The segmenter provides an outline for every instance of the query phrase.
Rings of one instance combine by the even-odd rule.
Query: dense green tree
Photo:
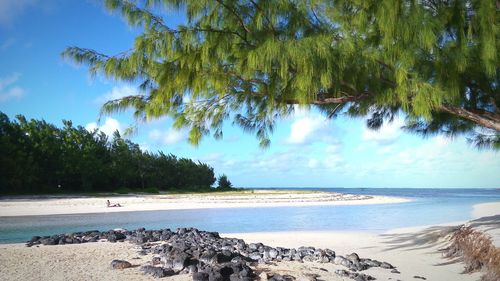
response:
[[[291,114],[297,105],[307,108],[318,108],[330,118],[344,113],[353,116],[368,116],[367,125],[375,129],[398,114],[406,116],[406,130],[426,135],[435,133],[464,134],[477,145],[500,147],[499,74],[499,2],[494,0],[454,0],[444,1],[422,0],[365,0],[359,1],[331,0],[105,0],[107,8],[121,14],[130,25],[142,27],[143,32],[137,36],[131,49],[117,55],[106,55],[90,49],[70,47],[62,54],[76,62],[89,64],[92,74],[101,73],[111,78],[139,83],[143,93],[106,102],[102,109],[104,114],[133,107],[138,123],[168,115],[175,120],[175,127],[190,128],[189,140],[196,145],[204,135],[212,133],[217,138],[222,136],[222,124],[228,117],[243,128],[256,134],[263,146],[270,144],[268,138],[277,120]],[[167,9],[183,11],[187,19],[184,25],[173,27],[166,25]]]
[[[225,174],[219,176],[218,181],[218,186],[217,188],[222,190],[227,189],[228,189],[232,188],[232,184],[229,180]]]
[[[88,192],[113,191],[119,189],[140,190],[153,189],[165,190],[174,189],[210,189],[215,180],[213,168],[206,164],[161,153],[142,152],[138,145],[123,137],[116,131],[111,140],[103,133],[96,130],[91,132],[80,126],[74,127],[71,121],[63,121],[63,127],[59,128],[42,120],[27,120],[23,115],[16,116],[16,120],[12,121],[4,113],[0,112],[0,170],[0,194],[29,194],[59,192]]]

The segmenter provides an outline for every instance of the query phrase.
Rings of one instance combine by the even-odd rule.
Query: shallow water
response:
[[[24,242],[35,235],[44,235],[91,230],[107,230],[116,228],[135,229],[141,227],[149,229],[188,227],[194,227],[205,230],[223,232],[252,232],[302,230],[348,230],[380,232],[395,228],[423,225],[438,224],[447,222],[467,220],[471,218],[472,206],[479,203],[500,201],[500,190],[496,189],[367,189],[321,189],[327,191],[333,191],[357,194],[364,194],[405,197],[414,200],[408,203],[352,206],[323,206],[256,208],[176,210],[64,215],[9,217],[0,217],[0,243]]]

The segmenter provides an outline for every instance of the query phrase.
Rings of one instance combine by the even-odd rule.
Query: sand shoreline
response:
[[[401,274],[397,274],[378,268],[371,268],[362,272],[373,276],[380,280],[396,279],[405,280],[414,280],[414,275],[422,276],[430,280],[478,280],[481,273],[461,274],[464,264],[443,259],[439,249],[447,245],[446,236],[464,222],[453,222],[435,226],[427,226],[393,229],[380,234],[364,231],[299,231],[240,233],[225,233],[220,236],[244,239],[247,243],[260,242],[273,247],[281,246],[293,248],[308,246],[333,249],[338,255],[345,255],[355,252],[361,257],[386,261],[396,266]],[[22,243],[8,244],[0,244],[0,276],[5,280],[157,280],[150,276],[144,275],[139,271],[139,265],[147,263],[152,257],[137,255],[138,246],[127,242],[121,243],[97,242],[92,243],[51,246],[27,247]],[[308,274],[319,274],[321,280],[349,280],[338,276],[333,272],[339,267],[333,263],[293,262],[281,262],[267,265],[259,265],[260,269],[297,276],[297,281]],[[477,219],[468,223],[496,220],[496,225],[500,220],[500,213],[496,213],[500,205],[500,201],[474,205],[474,213],[486,214],[490,217]],[[138,267],[123,270],[112,270],[109,263],[114,259],[126,259]],[[180,281],[193,280],[190,275],[177,275],[163,280]]]
[[[37,197],[32,198],[0,199],[0,216],[24,216],[74,214],[119,212],[142,211],[173,210],[221,208],[251,208],[317,206],[348,205],[389,204],[410,202],[411,200],[406,198],[382,196],[372,196],[345,194],[330,192],[308,192],[292,193],[280,191],[257,191],[253,193],[241,194],[222,194],[218,195],[206,194],[176,195],[145,195],[125,196],[61,198],[57,197],[41,198]],[[106,200],[119,203],[124,207],[116,207],[110,208],[106,207]]]

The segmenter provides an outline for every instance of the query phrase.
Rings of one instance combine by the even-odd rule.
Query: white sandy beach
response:
[[[386,261],[394,265],[402,273],[398,274],[379,268],[372,268],[362,272],[375,276],[379,280],[417,280],[413,276],[422,276],[430,280],[479,280],[480,273],[462,274],[463,264],[444,259],[438,250],[446,245],[446,235],[456,228],[456,223],[446,225],[427,227],[416,227],[392,230],[382,234],[363,232],[323,231],[251,233],[236,233],[222,234],[222,236],[242,238],[247,242],[260,242],[272,246],[292,247],[309,246],[334,249],[338,255],[346,255],[356,251],[360,257]],[[137,246],[126,242],[120,243],[99,242],[73,245],[26,247],[22,244],[12,244],[0,245],[0,280],[154,280],[149,276],[142,275],[138,267],[121,270],[110,269],[110,262],[114,259],[122,259],[130,261],[134,265],[142,265],[151,260],[151,256],[141,256],[137,254]],[[340,267],[331,263],[282,262],[272,265],[260,265],[255,269],[293,275],[299,280],[304,280],[309,274],[317,274],[320,280],[347,280],[337,276],[334,271]],[[500,206],[500,202],[492,204],[480,204],[474,207],[474,211],[490,215]],[[180,275],[163,279],[165,280],[180,281],[191,280],[190,275]],[[495,224],[499,223],[500,219],[496,216]]]
[[[429,280],[478,280],[479,274],[460,274],[463,268],[462,264],[457,263],[447,264],[447,260],[442,259],[437,249],[443,245],[444,240],[432,241],[423,244],[419,244],[411,239],[418,236],[418,232],[401,234],[389,233],[382,235],[358,232],[321,231],[323,232],[287,232],[224,234],[223,236],[241,238],[248,242],[261,242],[271,246],[298,247],[303,245],[334,249],[337,254],[344,255],[356,252],[363,258],[370,258],[388,262],[397,267],[401,274],[390,273],[390,269],[372,268],[362,272],[372,275],[379,280],[397,279],[404,280],[414,280],[413,275],[423,276]],[[120,243],[99,242],[93,243],[71,245],[27,247],[21,244],[0,245],[0,276],[2,280],[154,280],[153,278],[142,274],[137,267],[121,270],[114,270],[110,268],[110,262],[114,259],[122,259],[130,261],[134,265],[142,265],[151,260],[151,256],[138,256],[136,246],[126,242]],[[273,265],[261,265],[256,269],[292,275],[299,280],[306,280],[307,274],[318,274],[320,280],[349,280],[341,278],[333,272],[337,269],[346,269],[333,263],[289,262],[280,262]],[[162,279],[166,280],[186,281],[192,278],[188,275],[179,275]],[[436,234],[431,230],[430,237]]]
[[[329,231],[319,232],[285,232],[233,234],[228,236],[235,236],[249,242],[261,242],[272,246],[293,247],[304,245],[322,248],[330,248],[335,250],[336,254],[345,255],[355,252],[362,258],[370,258],[388,262],[394,265],[401,273],[395,274],[386,269],[371,268],[362,272],[371,275],[380,280],[398,279],[403,280],[415,280],[413,276],[421,276],[431,280],[478,280],[479,274],[460,274],[463,270],[463,265],[459,263],[446,264],[448,260],[443,259],[438,249],[445,245],[445,239],[437,239],[438,235],[443,229],[424,229],[416,232],[402,233],[390,232],[380,235],[370,233]],[[312,273],[321,275],[320,280],[343,280],[334,273],[335,269],[343,269],[342,267],[332,264],[312,264],[293,262],[279,263],[275,266],[267,266],[271,270],[285,273],[290,270],[296,273],[303,274]],[[428,237],[429,241],[419,241],[420,236]],[[328,273],[319,269],[320,268],[328,269]]]
[[[243,194],[237,193],[221,193],[216,195],[206,194],[172,195],[145,195],[105,197],[59,198],[55,197],[43,198],[4,199],[0,200],[0,216],[19,216],[65,214],[100,213],[136,211],[170,210],[189,209],[222,208],[276,207],[289,206],[349,205],[381,204],[400,203],[411,201],[409,199],[383,196],[369,196],[345,194],[328,192],[305,192],[261,191],[257,190],[251,193],[247,192]],[[123,207],[106,207],[107,198],[114,203],[119,202]]]

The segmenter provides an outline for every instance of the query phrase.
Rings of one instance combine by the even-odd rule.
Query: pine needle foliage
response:
[[[190,128],[189,141],[197,145],[202,137],[211,134],[218,138],[223,137],[222,124],[228,120],[257,136],[262,146],[267,146],[276,121],[292,114],[297,105],[303,108],[318,108],[332,119],[342,113],[354,116],[368,116],[368,124],[376,129],[399,113],[407,117],[407,130],[425,135],[443,133],[450,135],[465,134],[482,147],[499,147],[500,112],[499,72],[500,31],[498,26],[499,4],[494,0],[451,0],[445,1],[423,0],[245,0],[104,0],[108,9],[120,14],[130,25],[143,28],[131,49],[118,55],[108,56],[89,49],[69,46],[62,56],[89,66],[91,73],[140,84],[144,94],[106,102],[101,111],[106,114],[133,107],[138,123],[166,116],[172,117],[176,128]],[[186,24],[173,27],[167,25],[166,10],[177,10],[186,14]]]

